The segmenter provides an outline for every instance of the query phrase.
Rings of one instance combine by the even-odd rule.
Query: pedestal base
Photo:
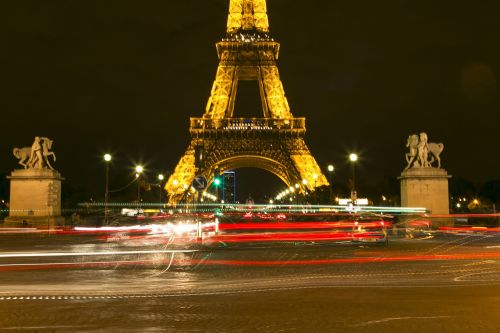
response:
[[[23,169],[19,170],[14,170],[8,178],[10,179],[10,199],[9,216],[4,220],[3,227],[23,227],[52,228],[60,225],[64,225],[65,219],[61,215],[61,182],[63,179],[57,171],[49,169]]]
[[[23,169],[19,170],[14,170],[8,178],[10,179],[10,202],[9,217],[27,217],[57,217],[61,215],[61,182],[63,179],[57,171],[48,169]]]
[[[423,207],[430,211],[431,214],[449,214],[449,197],[448,180],[452,177],[448,175],[446,170],[434,168],[413,168],[404,171],[399,178],[401,182],[401,205],[404,207]]]

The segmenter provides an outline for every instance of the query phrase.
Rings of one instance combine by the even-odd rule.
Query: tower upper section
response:
[[[227,26],[227,33],[230,35],[240,32],[249,32],[254,31],[261,33],[269,33],[269,24],[268,20],[266,0],[230,0],[229,12]]]

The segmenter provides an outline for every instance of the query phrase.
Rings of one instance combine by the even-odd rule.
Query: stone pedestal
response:
[[[446,170],[437,168],[413,168],[405,170],[399,178],[401,182],[401,205],[404,207],[424,207],[429,210],[431,214],[449,214],[449,193],[448,180],[452,177],[448,175]]]
[[[9,177],[10,181],[10,206],[9,217],[5,219],[5,226],[23,226],[46,227],[52,227],[59,224],[63,224],[64,219],[61,215],[61,182],[63,179],[60,174],[56,171],[48,169],[22,169],[13,171]]]

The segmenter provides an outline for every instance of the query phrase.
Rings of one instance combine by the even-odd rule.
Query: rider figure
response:
[[[427,135],[426,133],[420,133],[420,142],[419,142],[417,147],[418,151],[418,158],[419,166],[422,167],[429,167],[430,165],[428,159],[428,154],[429,150],[427,140],[428,140]]]
[[[43,163],[42,146],[40,141],[41,141],[39,137],[35,137],[35,139],[32,146],[30,158],[28,162],[28,164],[30,168],[35,168],[42,169],[43,167]]]

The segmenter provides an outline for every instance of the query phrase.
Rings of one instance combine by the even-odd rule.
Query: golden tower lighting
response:
[[[306,132],[305,118],[295,118],[291,112],[280,77],[277,62],[280,44],[270,37],[266,0],[230,0],[226,36],[216,46],[220,62],[203,117],[190,119],[191,143],[164,187],[169,194],[169,203],[175,203],[185,200],[188,192],[177,184],[191,184],[196,176],[203,176],[211,183],[217,173],[244,167],[253,167],[263,169],[274,174],[282,180],[288,188],[302,182],[299,192],[314,191],[316,187],[330,185],[305,143],[304,138]],[[263,118],[236,118],[235,103],[239,80],[256,81],[260,91]]]

